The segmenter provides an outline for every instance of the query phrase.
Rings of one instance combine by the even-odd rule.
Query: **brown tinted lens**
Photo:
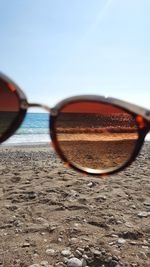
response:
[[[7,131],[10,129],[18,114],[19,110],[19,99],[16,94],[15,92],[15,88],[12,84],[8,84],[4,81],[1,78],[0,81],[0,139],[2,139]]]
[[[61,151],[71,164],[79,168],[83,169],[87,168],[95,170],[101,173],[107,171],[108,169],[112,170],[118,168],[129,160],[135,148],[138,137],[137,125],[133,116],[120,108],[116,108],[110,104],[101,103],[90,101],[83,101],[79,102],[71,103],[62,108],[57,118],[56,125],[56,131],[57,139]]]

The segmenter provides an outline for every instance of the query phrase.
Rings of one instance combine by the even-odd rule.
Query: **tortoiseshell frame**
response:
[[[143,144],[145,137],[149,131],[150,129],[150,110],[145,109],[136,105],[120,100],[113,98],[94,95],[81,95],[79,96],[71,97],[64,100],[60,102],[52,109],[51,108],[50,130],[51,138],[53,142],[55,149],[60,156],[66,164],[66,166],[69,166],[85,174],[89,173],[88,174],[104,176],[109,174],[113,174],[124,169],[124,168],[128,166],[134,161],[138,154]],[[68,162],[68,160],[63,153],[60,147],[59,142],[57,136],[56,122],[59,115],[62,109],[66,106],[71,103],[79,102],[82,101],[88,101],[93,102],[110,104],[116,107],[118,107],[132,115],[137,125],[138,137],[135,148],[133,152],[129,157],[128,161],[127,161],[122,165],[115,168],[110,168],[106,170],[96,170],[83,167],[76,164],[72,164],[71,162]]]
[[[13,87],[13,92],[16,96],[20,104],[20,108],[17,116],[10,126],[10,127],[5,133],[3,136],[0,136],[0,143],[1,143],[6,140],[11,136],[12,136],[17,129],[18,129],[25,117],[28,105],[27,99],[25,95],[21,89],[19,88],[17,84],[16,84],[9,78],[5,75],[1,73],[0,74],[0,81],[4,81],[3,82],[8,90],[11,90],[11,92]]]
[[[21,89],[11,79],[4,75],[5,74],[0,73],[0,79],[7,85],[9,90],[10,85],[14,88],[13,92],[17,97],[20,104],[20,108],[18,112],[18,115],[3,136],[0,136],[0,143],[1,143],[10,137],[19,127],[24,119],[28,108],[31,107],[38,107],[43,108],[50,113],[49,127],[50,131],[50,135],[55,149],[58,154],[61,158],[66,164],[68,166],[82,173],[87,174],[102,176],[115,173],[122,170],[128,166],[134,161],[138,154],[143,144],[145,137],[150,130],[150,110],[146,109],[130,103],[120,100],[113,98],[94,95],[82,95],[68,98],[56,104],[52,109],[45,105],[34,103],[28,103],[27,99],[25,95]],[[135,148],[133,152],[130,156],[128,160],[122,165],[118,167],[114,168],[110,168],[107,170],[96,170],[82,167],[72,163],[68,161],[68,160],[63,153],[60,147],[59,142],[57,137],[56,122],[59,115],[64,107],[71,103],[79,102],[81,101],[88,101],[93,102],[110,104],[116,107],[120,108],[125,111],[132,115],[135,120],[137,125],[138,137]]]

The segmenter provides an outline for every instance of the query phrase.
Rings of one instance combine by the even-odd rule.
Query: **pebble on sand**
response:
[[[150,212],[142,211],[144,212],[140,212],[138,213],[138,217],[146,217],[150,216]]]
[[[74,257],[74,258],[69,259],[67,263],[67,267],[82,267],[82,261],[77,258]]]

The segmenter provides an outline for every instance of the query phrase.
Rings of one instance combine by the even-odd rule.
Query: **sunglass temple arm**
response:
[[[46,105],[35,103],[28,103],[28,107],[30,108],[31,107],[43,108],[44,109],[48,112],[51,112],[51,108]]]

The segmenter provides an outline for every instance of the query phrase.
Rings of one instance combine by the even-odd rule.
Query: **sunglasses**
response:
[[[92,95],[78,96],[68,98],[60,102],[52,108],[49,108],[48,106],[35,103],[28,103],[27,99],[22,90],[9,78],[3,74],[0,74],[0,143],[8,139],[19,127],[23,121],[29,107],[38,107],[43,108],[50,113],[49,118],[49,124],[50,136],[55,149],[62,160],[69,166],[84,173],[99,175],[111,174],[122,170],[134,161],[138,154],[143,144],[145,137],[150,130],[150,110],[116,99]]]

